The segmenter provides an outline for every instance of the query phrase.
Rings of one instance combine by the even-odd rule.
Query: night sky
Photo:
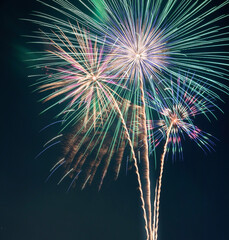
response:
[[[1,102],[1,118],[0,197],[0,240],[51,240],[90,240],[94,239],[105,240],[139,240],[144,239],[144,224],[141,211],[136,179],[131,169],[126,176],[125,168],[121,172],[118,180],[114,182],[108,175],[100,192],[94,187],[89,187],[82,191],[74,189],[67,193],[68,183],[56,185],[61,176],[61,171],[56,173],[46,184],[45,180],[49,174],[49,170],[57,159],[57,147],[49,150],[39,158],[34,158],[42,149],[43,144],[56,133],[55,127],[50,127],[48,131],[38,132],[45,126],[51,122],[55,113],[51,111],[46,114],[38,115],[45,107],[38,103],[39,95],[31,92],[35,89],[28,87],[33,83],[33,79],[26,77],[32,72],[28,67],[30,63],[26,62],[28,52],[35,49],[23,35],[29,35],[38,27],[19,18],[28,18],[32,10],[44,10],[44,6],[33,0],[7,1],[3,0],[1,4]],[[194,142],[187,141],[183,144],[184,154],[184,159],[173,162],[169,158],[165,165],[161,198],[159,233],[159,240],[224,240],[229,239],[227,235],[229,220],[228,204],[229,200],[229,159],[228,155],[229,141],[229,115],[228,111],[229,99],[226,95],[221,94],[222,98],[226,103],[219,103],[225,114],[215,111],[218,120],[207,121],[204,117],[196,120],[197,125],[217,138],[214,152],[205,154]]]

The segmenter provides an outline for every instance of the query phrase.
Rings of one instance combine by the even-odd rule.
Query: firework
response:
[[[76,19],[81,24],[91,30],[90,36],[94,39],[98,37],[101,43],[106,35],[106,40],[105,52],[111,56],[113,70],[120,75],[125,83],[139,82],[139,73],[141,73],[143,80],[150,87],[152,81],[160,82],[167,76],[173,76],[177,78],[179,74],[185,76],[188,69],[191,72],[195,72],[195,79],[193,79],[192,84],[198,84],[199,88],[205,82],[207,86],[206,89],[209,95],[220,98],[214,91],[216,89],[223,91],[227,91],[228,87],[218,80],[223,79],[227,80],[228,71],[225,67],[229,56],[222,50],[228,43],[228,33],[225,27],[220,27],[215,25],[225,19],[228,15],[220,15],[220,10],[228,4],[228,0],[214,7],[210,6],[210,0],[200,1],[180,1],[176,0],[170,1],[159,0],[155,1],[144,0],[140,1],[136,0],[116,0],[112,1],[104,0],[100,0],[100,5],[93,0],[84,2],[79,0],[83,7],[87,9],[90,14],[84,12],[66,0],[53,0],[53,6],[43,2],[42,3],[64,15],[64,17],[75,22]],[[64,31],[71,35],[71,28],[66,20],[53,17],[47,14],[37,12],[34,14],[38,19],[32,21],[54,30],[59,27],[63,27]],[[98,6],[103,9],[103,16],[92,9],[98,9]]]
[[[211,99],[207,100],[203,97],[205,93],[199,89],[199,93],[195,95],[196,89],[189,83],[193,80],[187,77],[184,79],[177,78],[177,87],[173,89],[173,83],[171,80],[171,86],[168,90],[172,96],[165,100],[161,95],[160,88],[155,87],[156,91],[153,95],[148,93],[149,101],[154,109],[157,110],[160,116],[160,120],[153,122],[149,120],[149,126],[154,133],[154,134],[149,137],[152,141],[155,147],[164,139],[166,140],[161,158],[160,172],[156,189],[154,207],[154,221],[153,225],[154,239],[157,240],[157,236],[159,217],[160,196],[162,183],[162,178],[164,167],[164,162],[166,154],[171,147],[173,156],[178,152],[182,158],[182,149],[181,142],[185,133],[192,140],[193,140],[203,149],[212,150],[214,144],[210,139],[211,135],[201,130],[193,124],[193,119],[196,115],[203,114],[207,117],[207,114],[213,114],[212,110],[213,106]]]
[[[116,179],[119,173],[121,165],[123,161],[124,153],[128,154],[129,150],[132,155],[134,167],[138,182],[138,188],[142,203],[142,208],[144,219],[146,223],[145,228],[146,233],[148,236],[147,222],[141,183],[138,169],[137,160],[135,154],[134,147],[130,139],[130,136],[127,130],[127,126],[123,124],[124,132],[121,126],[118,131],[112,130],[116,128],[115,123],[108,128],[106,126],[106,131],[105,136],[103,128],[99,131],[93,129],[90,133],[86,127],[83,131],[79,131],[83,124],[83,120],[71,129],[68,134],[64,135],[62,142],[64,146],[63,152],[58,161],[53,167],[57,169],[58,167],[63,165],[65,169],[65,173],[58,184],[64,180],[66,176],[70,176],[73,179],[68,190],[74,185],[76,180],[79,180],[77,185],[83,189],[87,184],[91,185],[95,177],[99,182],[99,189],[100,189],[109,167],[112,169],[115,175],[114,178]],[[117,114],[117,121],[122,117],[118,114]],[[109,121],[109,119],[102,118],[104,122]],[[129,148],[125,146],[128,141]],[[114,137],[116,134],[120,139]],[[128,114],[132,114],[131,109]],[[90,121],[87,126],[90,126]]]
[[[95,124],[97,116],[102,116],[109,107],[110,103],[114,98],[112,95],[114,91],[111,86],[116,83],[112,81],[113,77],[106,72],[107,64],[106,59],[103,59],[103,48],[99,48],[96,41],[92,44],[89,33],[84,30],[82,31],[72,27],[72,30],[75,34],[77,42],[76,46],[70,41],[61,29],[59,29],[59,34],[54,32],[52,38],[46,35],[46,37],[50,42],[53,50],[47,50],[46,59],[46,69],[50,74],[39,82],[39,88],[40,92],[49,91],[54,91],[43,98],[44,102],[49,101],[55,98],[57,101],[52,105],[48,109],[59,103],[69,102],[65,108],[61,111],[60,115],[64,114],[68,120],[69,116],[75,115],[75,109],[83,109],[84,120],[85,124],[87,123],[90,111],[93,113],[93,119]],[[75,120],[77,122],[78,119],[73,117],[71,121]],[[58,41],[53,40],[54,36]]]
[[[124,138],[128,141],[136,172],[139,185],[139,189],[145,221],[147,222],[145,211],[142,188],[134,149],[122,111],[120,108],[120,102],[115,98],[117,95],[122,102],[122,107],[128,108],[117,92],[118,84],[114,75],[109,74],[108,66],[108,62],[103,53],[103,45],[99,50],[96,39],[92,44],[89,33],[79,27],[77,29],[71,26],[76,38],[76,44],[75,46],[60,28],[58,33],[53,32],[51,36],[44,32],[45,39],[49,40],[52,45],[52,50],[48,50],[48,57],[52,60],[45,68],[53,74],[41,79],[38,89],[42,92],[55,90],[43,99],[44,102],[60,97],[59,103],[71,100],[60,114],[65,116],[65,121],[73,122],[78,125],[71,131],[75,134],[68,136],[65,142],[66,147],[64,154],[54,167],[54,171],[60,166],[64,164],[66,171],[64,175],[60,180],[58,184],[62,182],[69,174],[73,180],[72,185],[81,174],[81,188],[83,189],[87,184],[92,182],[100,164],[103,166],[102,174],[99,188],[100,188],[107,171],[110,161],[113,155],[113,147],[120,153],[116,158],[116,165],[115,169],[116,175],[118,175],[125,147],[125,143]],[[112,126],[115,128],[113,123],[115,118],[113,114],[117,114],[122,126],[117,128],[117,132],[112,135],[108,134],[108,130]],[[96,156],[91,161],[87,160],[91,154]],[[82,146],[87,144],[87,148],[82,150]],[[117,138],[123,135],[118,142]],[[148,230],[146,226],[146,232],[148,236]]]
[[[119,122],[116,126],[115,137],[113,141],[115,145],[121,127],[126,138],[130,145],[132,156],[136,159],[132,146],[137,134],[133,131],[132,139],[129,134],[125,122],[128,117],[128,111],[124,110],[123,102],[131,102],[134,106],[129,122],[133,122],[140,118],[141,130],[139,137],[143,145],[140,153],[141,155],[143,190],[145,200],[149,233],[151,240],[151,213],[149,159],[149,145],[146,138],[151,128],[145,119],[152,119],[152,113],[146,102],[146,92],[156,92],[155,84],[162,85],[159,98],[174,97],[173,92],[166,93],[165,89],[169,87],[169,76],[173,79],[178,77],[185,78],[187,71],[195,72],[195,76],[186,84],[192,89],[192,95],[197,96],[201,89],[203,101],[221,98],[215,93],[216,89],[228,93],[228,87],[218,80],[227,80],[228,76],[225,62],[229,56],[223,52],[222,47],[227,45],[228,37],[224,27],[217,27],[216,23],[226,19],[226,15],[213,17],[224,7],[228,4],[228,0],[218,6],[209,8],[210,0],[200,1],[180,1],[176,0],[170,1],[159,0],[155,1],[144,0],[140,1],[136,0],[101,0],[101,8],[104,12],[101,16],[98,12],[98,6],[94,0],[85,2],[78,0],[87,12],[84,12],[66,0],[53,0],[53,5],[42,3],[61,13],[67,21],[44,13],[34,12],[34,22],[52,30],[54,33],[46,33],[46,38],[42,37],[43,44],[47,44],[51,37],[53,44],[51,48],[56,48],[55,55],[51,49],[52,64],[48,68],[52,70],[53,66],[59,66],[53,79],[57,84],[46,79],[47,83],[43,83],[40,90],[50,90],[54,89],[57,91],[44,98],[45,101],[56,99],[64,93],[65,97],[55,102],[51,107],[72,98],[71,103],[60,113],[65,113],[76,107],[80,110],[69,112],[65,115],[67,120],[76,123],[83,117],[87,119],[93,118],[93,127],[88,128],[93,132],[93,128],[98,130],[101,126],[105,133],[113,123],[114,115],[119,115]],[[160,130],[168,140],[168,144],[173,141],[172,147],[174,152],[180,151],[181,147],[178,133],[181,129],[199,144],[208,142],[205,134],[193,125],[191,121],[175,129],[173,124],[166,126],[169,118],[177,122],[175,112],[185,113],[178,104],[164,109],[164,116],[167,120],[163,120],[157,123],[162,126]],[[64,63],[57,60],[57,57],[75,68],[83,68],[83,80],[82,75],[78,76],[81,80],[82,89],[73,84],[69,89],[65,84],[65,80],[71,80],[75,76],[75,70],[68,69],[60,70]],[[79,36],[79,24],[86,29],[90,29],[86,41]],[[181,88],[175,80],[172,87],[181,95],[185,96],[186,90]],[[162,136],[158,130],[154,137],[159,143]],[[87,42],[89,46],[79,54],[77,46],[85,48]],[[91,92],[91,87],[96,81],[99,86]],[[102,47],[101,59],[97,49],[97,45]],[[66,56],[63,48],[67,49],[70,54]],[[49,60],[50,54],[41,60]],[[73,26],[70,20],[79,23]],[[54,34],[61,29],[61,35]],[[99,122],[103,119],[110,119],[105,122]],[[65,75],[70,79],[62,80]],[[95,65],[99,71],[94,72]],[[78,74],[82,69],[77,69]],[[86,82],[91,82],[88,86]],[[118,144],[123,144],[121,140]]]

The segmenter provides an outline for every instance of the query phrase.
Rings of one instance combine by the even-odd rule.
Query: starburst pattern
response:
[[[57,103],[62,103],[71,100],[60,114],[64,116],[65,122],[69,119],[67,126],[73,122],[73,127],[72,132],[63,142],[66,146],[63,155],[52,168],[50,176],[62,165],[65,167],[65,173],[58,184],[62,182],[68,175],[73,179],[69,187],[71,187],[79,177],[82,190],[87,183],[91,184],[97,172],[97,169],[102,165],[99,190],[102,184],[111,160],[113,158],[116,177],[118,176],[127,140],[130,147],[131,156],[133,160],[136,173],[138,180],[140,196],[142,201],[142,208],[146,224],[147,224],[143,195],[136,157],[132,141],[129,134],[124,115],[128,118],[129,105],[127,101],[119,96],[118,91],[119,88],[125,88],[120,85],[118,79],[115,75],[110,74],[109,67],[109,61],[103,51],[105,40],[102,45],[98,43],[96,38],[92,43],[90,35],[86,30],[80,30],[79,24],[77,29],[72,26],[72,30],[76,39],[73,44],[63,31],[59,28],[58,33],[54,32],[51,34],[43,33],[45,37],[51,44],[51,50],[48,50],[47,58],[55,61],[47,64],[46,69],[52,72],[51,79],[49,75],[40,80],[41,86],[37,87],[41,92],[55,90],[43,99],[44,102],[60,97]],[[112,135],[109,133],[111,129],[115,129]],[[115,157],[115,151],[119,152]],[[56,106],[55,102],[51,107]],[[119,117],[117,122],[116,115]],[[59,65],[61,59],[61,68]],[[84,149],[85,144],[88,146]],[[148,234],[147,226],[146,233]]]
[[[163,139],[165,139],[169,131],[169,135],[167,151],[171,148],[174,157],[178,151],[179,156],[182,158],[182,138],[185,138],[185,134],[192,140],[198,144],[203,150],[213,150],[213,143],[211,140],[211,135],[201,130],[196,126],[194,125],[193,120],[196,116],[202,114],[208,118],[208,114],[214,116],[213,108],[216,107],[215,103],[213,99],[207,99],[206,92],[200,89],[197,95],[197,87],[191,84],[192,78],[187,76],[183,79],[178,78],[176,82],[176,86],[174,89],[174,81],[171,80],[171,87],[166,89],[169,93],[165,98],[165,92],[160,90],[160,85],[154,88],[157,90],[152,94],[148,93],[148,103],[154,110],[158,112],[159,120],[151,120],[147,121],[148,127],[152,133],[149,137],[151,144],[153,144],[154,148],[158,146]],[[170,130],[168,129],[172,126]]]
[[[177,152],[182,155],[181,139],[186,135],[204,149],[211,150],[213,144],[209,135],[194,125],[193,120],[197,114],[214,115],[210,108],[216,107],[215,100],[220,98],[215,90],[228,93],[229,87],[222,82],[228,79],[228,71],[227,67],[228,56],[222,48],[227,45],[229,40],[227,28],[215,25],[226,19],[227,15],[214,16],[229,3],[227,0],[215,7],[210,7],[210,0],[198,1],[174,0],[170,1],[162,0],[112,0],[102,0],[99,8],[103,9],[103,14],[99,14],[98,7],[94,0],[80,1],[84,11],[65,0],[53,0],[53,6],[43,1],[42,3],[62,14],[64,18],[57,18],[45,13],[35,12],[33,22],[42,26],[44,30],[41,37],[36,37],[48,50],[45,55],[42,51],[41,64],[35,64],[39,68],[46,68],[48,74],[40,78],[38,90],[52,92],[43,98],[44,102],[48,101],[53,103],[45,111],[59,104],[65,104],[59,115],[64,116],[66,128],[70,123],[73,128],[74,136],[70,135],[66,141],[67,145],[65,153],[55,167],[65,166],[66,172],[61,181],[67,176],[73,177],[70,187],[81,174],[83,181],[82,188],[93,179],[98,168],[102,163],[103,169],[102,182],[114,152],[119,151],[116,171],[118,174],[126,142],[128,142],[138,178],[141,195],[141,184],[139,179],[137,162],[134,149],[135,143],[140,141],[142,145],[140,152],[144,200],[146,206],[148,235],[148,239],[157,238],[159,206],[161,184],[165,154],[171,148],[174,156]],[[157,215],[153,234],[151,230],[151,204],[149,156],[150,142],[156,147],[163,139],[167,139],[161,161],[161,172],[157,189],[157,198],[155,210]],[[96,151],[95,160],[87,162],[87,156]],[[192,78],[186,76],[187,72],[196,73]],[[155,121],[154,111],[158,112],[159,120]],[[87,147],[82,153],[81,147],[86,141]],[[134,126],[134,131],[129,131],[128,126]],[[113,128],[113,135],[107,134]],[[148,137],[150,131],[154,132]]]
[[[184,79],[177,78],[176,89],[173,88],[173,81],[171,81],[171,87],[167,89],[170,93],[168,99],[164,99],[164,95],[162,96],[160,91],[160,87],[155,87],[155,92],[152,94],[148,93],[148,102],[159,114],[159,121],[148,121],[149,127],[153,133],[149,138],[152,139],[152,144],[156,147],[161,141],[165,139],[165,143],[163,153],[161,157],[160,173],[156,187],[155,196],[154,207],[153,240],[157,240],[158,236],[159,210],[161,189],[162,185],[162,179],[164,168],[164,162],[166,154],[172,148],[173,157],[178,152],[182,158],[181,138],[186,134],[191,140],[194,140],[204,151],[204,148],[209,150],[213,149],[214,144],[211,139],[211,135],[201,130],[195,125],[193,123],[193,119],[196,115],[203,114],[212,114],[212,108],[213,106],[210,99],[203,98],[205,92],[201,92],[201,88],[198,95],[191,83],[192,80],[187,77]]]
[[[92,31],[90,35],[93,40],[98,37],[98,42],[103,42],[104,36],[107,38],[105,52],[111,55],[111,59],[114,63],[114,70],[122,76],[125,83],[129,79],[136,79],[135,73],[141,72],[144,73],[144,81],[147,81],[150,87],[152,80],[157,82],[164,79],[164,75],[178,77],[178,73],[184,76],[188,70],[195,73],[195,78],[192,82],[200,87],[204,82],[207,86],[208,94],[219,99],[219,97],[215,92],[213,88],[228,92],[228,87],[218,80],[227,80],[228,71],[225,67],[229,56],[223,51],[222,47],[226,46],[228,41],[228,33],[225,27],[219,27],[216,25],[225,19],[227,15],[214,16],[220,14],[220,10],[228,4],[228,0],[215,7],[209,7],[211,0],[199,1],[180,1],[176,0],[170,1],[159,0],[155,1],[144,0],[140,1],[136,0],[113,1],[101,0],[100,4],[104,11],[105,17],[101,17],[98,13],[92,10],[96,8],[91,1],[84,2],[79,1],[91,14],[87,14],[66,0],[52,0],[56,5],[50,5],[42,1],[42,3],[54,9],[62,14],[70,20],[77,21],[85,27],[89,27]],[[72,36],[71,28],[67,21],[42,13],[34,13],[38,18],[35,22],[49,28],[56,30],[57,26],[62,27],[65,32]]]
[[[103,46],[98,47],[97,42],[91,43],[90,35],[86,30],[82,30],[72,27],[72,30],[75,34],[77,45],[74,45],[67,37],[63,31],[59,28],[59,34],[53,32],[53,36],[58,40],[58,42],[49,37],[48,38],[52,44],[52,50],[48,50],[47,57],[52,60],[46,63],[46,69],[52,72],[51,78],[49,74],[38,83],[42,85],[38,87],[41,92],[55,90],[48,95],[44,97],[43,101],[45,102],[55,98],[58,99],[51,107],[56,105],[56,103],[62,103],[66,101],[70,102],[61,112],[61,114],[65,113],[66,117],[73,116],[73,120],[77,121],[74,117],[75,111],[68,111],[70,110],[79,109],[79,108],[83,109],[81,112],[84,117],[85,125],[87,122],[91,111],[95,125],[97,116],[101,116],[112,107],[111,103],[114,99],[115,92],[112,88],[117,87],[117,83],[113,81],[114,77],[108,74],[107,67],[107,62],[103,54]]]

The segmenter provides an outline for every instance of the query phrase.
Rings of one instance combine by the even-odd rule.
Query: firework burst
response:
[[[129,79],[136,82],[140,71],[144,76],[144,80],[150,85],[152,81],[160,81],[166,76],[174,76],[177,78],[179,74],[185,76],[188,69],[191,72],[195,72],[195,79],[191,82],[200,86],[206,82],[208,94],[219,98],[215,93],[213,89],[218,89],[222,91],[227,91],[228,87],[218,80],[223,79],[227,80],[228,71],[225,67],[227,66],[228,56],[223,49],[228,43],[228,35],[227,28],[216,26],[222,22],[228,15],[220,15],[220,9],[224,8],[229,2],[228,0],[214,7],[210,6],[210,0],[200,1],[180,1],[176,0],[170,1],[159,0],[155,1],[144,0],[140,1],[136,0],[113,1],[101,0],[100,5],[104,12],[102,17],[94,9],[98,9],[91,0],[85,2],[78,0],[82,5],[91,14],[84,12],[66,0],[53,0],[53,6],[43,2],[42,3],[54,9],[69,19],[78,22],[91,30],[90,36],[94,39],[98,36],[99,42],[103,42],[104,36],[107,38],[105,50],[106,54],[110,54],[113,65],[113,69],[123,77],[124,83]],[[32,21],[47,27],[56,30],[58,26],[63,27],[64,31],[71,35],[71,28],[66,20],[53,17],[47,14],[36,12],[34,15],[39,18]]]
[[[178,151],[180,157],[182,158],[182,148],[181,141],[185,134],[187,134],[189,138],[193,140],[204,150],[212,150],[212,143],[207,136],[209,135],[193,124],[193,119],[198,115],[202,114],[209,119],[209,115],[215,116],[212,109],[217,107],[213,99],[207,98],[205,88],[201,89],[198,88],[198,94],[196,87],[191,84],[193,78],[187,76],[184,78],[178,78],[176,82],[176,86],[174,89],[174,83],[172,79],[170,83],[170,88],[166,88],[166,90],[162,91],[161,84],[155,86],[155,92],[152,94],[147,92],[148,99],[148,103],[152,109],[159,113],[159,120],[147,120],[148,128],[154,133],[149,135],[149,140],[154,147],[153,148],[157,147],[164,138],[165,140],[169,131],[168,147],[167,152],[171,148],[174,157]],[[169,92],[166,97],[165,92]]]
[[[87,183],[91,184],[94,178],[100,163],[103,167],[99,188],[101,187],[112,157],[114,157],[114,149],[120,153],[115,158],[115,170],[116,176],[118,176],[127,140],[134,163],[139,185],[139,190],[142,202],[142,208],[145,220],[147,224],[142,189],[134,148],[129,134],[124,115],[128,113],[130,104],[119,96],[118,89],[123,87],[116,81],[117,77],[109,73],[109,62],[103,52],[104,42],[99,49],[97,39],[92,42],[90,38],[90,34],[85,30],[81,30],[79,24],[77,29],[72,26],[72,30],[77,41],[73,44],[63,31],[59,28],[58,35],[55,31],[50,34],[44,33],[44,39],[48,40],[51,44],[51,50],[48,50],[47,57],[52,61],[47,61],[46,70],[53,73],[41,79],[39,88],[40,92],[49,91],[54,91],[43,99],[44,102],[60,97],[57,103],[70,102],[59,115],[64,115],[64,123],[66,120],[74,126],[71,135],[68,134],[63,142],[66,146],[63,155],[51,170],[51,174],[62,165],[66,168],[64,176],[60,179],[59,184],[68,176],[74,179],[70,185],[71,188],[81,172],[81,186],[83,190]],[[112,127],[117,130],[112,135],[108,133]],[[115,115],[118,115],[118,123],[115,127]],[[91,157],[94,160],[87,160],[93,155],[96,157]],[[146,226],[146,232],[148,236],[148,230]],[[56,103],[50,106],[55,107]],[[85,144],[88,146],[84,149]]]
[[[89,113],[91,112],[93,117],[94,123],[96,123],[96,118],[103,115],[109,109],[110,103],[115,99],[113,95],[116,92],[111,88],[118,85],[111,79],[115,79],[106,70],[107,66],[107,62],[103,55],[103,46],[99,48],[96,41],[92,44],[89,33],[84,30],[77,30],[72,26],[72,30],[75,34],[77,42],[76,46],[70,41],[61,29],[59,29],[59,34],[54,32],[53,35],[58,42],[45,35],[50,41],[52,50],[48,50],[46,66],[47,71],[52,72],[47,77],[39,82],[40,86],[38,88],[41,92],[48,91],[54,91],[42,100],[45,102],[55,98],[58,99],[55,104],[48,108],[48,109],[54,106],[58,103],[69,102],[66,107],[62,110],[60,114],[65,114],[67,117],[76,115],[74,110],[79,108],[83,109],[84,120],[85,124],[88,122]],[[73,115],[71,110],[73,110],[74,114]],[[76,122],[78,120],[73,118]]]
[[[74,126],[77,122],[84,121],[83,128],[77,129],[77,133],[83,133],[85,137],[93,133],[91,141],[88,145],[87,151],[92,151],[97,144],[94,140],[95,136],[104,134],[97,150],[102,152],[102,156],[108,152],[102,148],[107,131],[113,126],[115,130],[109,147],[110,152],[121,147],[119,151],[119,160],[123,155],[124,143],[123,139],[127,140],[135,163],[136,159],[133,146],[135,141],[139,137],[143,145],[141,152],[143,191],[146,205],[149,239],[152,240],[151,225],[151,213],[149,159],[149,142],[153,139],[155,146],[165,137],[166,142],[162,158],[163,165],[166,152],[171,145],[173,153],[181,152],[181,137],[184,132],[202,147],[212,148],[206,133],[193,125],[191,118],[200,113],[205,114],[214,103],[214,99],[221,99],[215,90],[228,93],[229,88],[221,82],[228,79],[227,61],[228,57],[223,48],[229,43],[227,28],[215,26],[219,22],[225,20],[226,15],[214,16],[224,7],[228,4],[228,0],[215,7],[210,7],[210,0],[198,1],[132,0],[101,0],[102,16],[98,11],[98,6],[94,0],[79,1],[86,12],[81,10],[66,0],[53,0],[53,6],[43,1],[42,3],[62,14],[65,20],[43,13],[35,12],[33,22],[51,30],[40,37],[39,43],[51,45],[47,54],[40,59],[47,64],[40,64],[35,66],[45,67],[52,72],[51,78],[43,77],[39,84],[40,91],[54,91],[42,100],[47,101],[56,100],[48,109],[60,103],[69,102],[60,114]],[[146,119],[154,119],[151,108],[146,102],[149,97],[162,117],[161,121],[149,123]],[[130,137],[126,122],[134,123],[136,119],[141,127],[141,135],[137,127]],[[69,150],[66,154],[70,157],[68,163],[78,156],[78,148],[74,147],[69,143]],[[184,79],[187,72],[195,73],[195,77],[186,79],[186,83],[180,86],[180,81],[173,80],[179,78]],[[86,158],[82,161],[80,156],[76,179]],[[72,174],[75,165],[68,164],[68,170],[66,174]],[[160,190],[161,186],[157,186],[157,207],[159,207]],[[153,128],[154,135],[147,139],[148,134]],[[127,106],[130,102],[133,107],[129,113]],[[79,25],[85,29],[90,29],[90,33],[85,30],[81,31]],[[78,140],[71,140],[75,146]],[[118,124],[113,124],[117,116]],[[172,75],[172,88],[169,80]],[[102,160],[96,163],[96,169]],[[146,92],[154,92],[148,96]],[[159,97],[155,98],[157,90]],[[91,182],[88,177],[85,182]],[[78,23],[73,25],[70,21]],[[89,171],[87,175],[91,177]]]
[[[196,142],[202,149],[213,150],[214,142],[210,139],[211,135],[201,130],[193,124],[193,119],[196,115],[203,114],[207,116],[208,113],[214,115],[212,111],[213,106],[210,99],[203,98],[204,93],[199,88],[199,94],[193,94],[197,90],[189,83],[193,80],[186,78],[182,80],[178,77],[177,82],[177,87],[173,90],[173,83],[171,80],[171,86],[168,90],[172,96],[165,100],[161,95],[159,88],[155,87],[156,91],[153,95],[148,93],[149,101],[154,109],[158,111],[160,120],[156,121],[149,121],[149,127],[154,133],[149,137],[153,143],[154,147],[158,146],[161,141],[165,139],[166,140],[161,158],[160,172],[155,193],[154,210],[153,239],[157,240],[158,236],[159,209],[161,188],[162,184],[162,179],[164,167],[164,162],[166,154],[171,147],[173,156],[178,152],[182,158],[182,149],[181,142],[185,134],[192,140]]]

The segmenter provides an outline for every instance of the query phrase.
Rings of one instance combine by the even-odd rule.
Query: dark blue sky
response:
[[[32,10],[42,10],[42,6],[38,2],[30,0],[14,0],[1,3],[1,94],[1,120],[0,195],[0,239],[7,240],[44,240],[48,239],[63,240],[85,240],[98,239],[120,240],[124,239],[139,240],[143,239],[144,231],[139,199],[135,176],[131,170],[126,177],[124,168],[119,178],[115,183],[108,176],[99,194],[94,186],[83,191],[73,190],[66,194],[67,184],[56,186],[62,172],[56,174],[49,182],[45,183],[49,170],[56,159],[55,149],[47,152],[40,158],[34,159],[37,153],[41,151],[42,145],[56,131],[55,126],[46,132],[39,134],[40,129],[49,123],[52,117],[52,112],[39,116],[43,107],[38,103],[39,95],[32,93],[30,86],[32,80],[27,77],[31,70],[27,68],[28,64],[23,61],[27,52],[32,49],[31,45],[26,43],[27,39],[20,35],[29,34],[37,28],[26,22],[19,20],[19,18],[28,18]],[[188,141],[183,144],[184,152],[184,161],[166,162],[161,199],[160,226],[159,231],[159,240],[211,240],[215,239],[224,240],[228,239],[227,232],[228,228],[229,178],[229,159],[228,155],[229,141],[229,115],[228,110],[229,98],[225,95],[221,95],[227,104],[219,104],[226,114],[216,112],[219,121],[213,119],[211,123],[201,119],[197,120],[199,125],[219,139],[216,143],[215,151],[206,155],[193,143]]]

